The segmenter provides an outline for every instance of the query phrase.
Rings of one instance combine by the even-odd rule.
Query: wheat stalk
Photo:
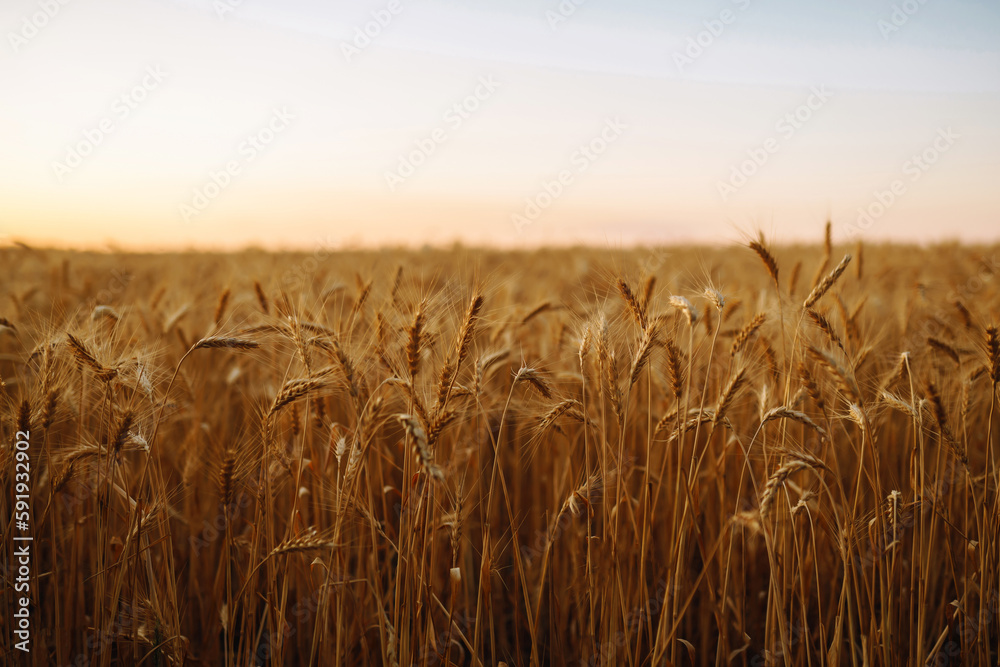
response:
[[[831,287],[835,284],[850,262],[853,257],[848,253],[835,268],[812,290],[803,303],[803,309],[810,309],[824,295],[828,292]]]
[[[640,329],[645,330],[648,325],[647,317],[645,309],[632,291],[625,279],[619,278],[615,284],[626,305],[629,312]]]
[[[730,356],[734,356],[740,352],[746,345],[749,340],[763,324],[767,316],[763,313],[759,313],[746,324],[737,334],[732,345],[730,352]]]
[[[763,245],[762,239],[749,242],[748,246],[760,259],[764,265],[768,273],[775,285],[776,289],[779,287],[779,270],[777,262],[769,250]]]

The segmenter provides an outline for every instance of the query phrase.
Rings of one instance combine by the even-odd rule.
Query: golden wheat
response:
[[[650,263],[650,249],[341,251],[321,260],[306,254],[143,255],[0,248],[0,281],[9,297],[0,308],[0,485],[16,488],[19,431],[30,439],[32,565],[30,591],[34,643],[23,664],[400,665],[818,665],[997,664],[1000,639],[999,457],[994,425],[1000,380],[1000,292],[991,247],[903,248],[859,243],[831,270],[836,228],[828,223],[818,246],[778,247],[759,237],[746,247],[682,249],[670,263]],[[120,290],[101,290],[117,270],[134,277]],[[6,493],[0,510],[13,517],[18,499]],[[0,537],[10,545],[19,531],[9,519]],[[13,584],[2,592],[4,609],[16,608]],[[13,634],[6,632],[0,650],[14,657]],[[8,548],[0,565],[17,572]]]

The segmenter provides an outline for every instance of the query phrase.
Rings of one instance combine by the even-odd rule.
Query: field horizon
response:
[[[322,243],[288,247],[252,243],[235,247],[222,247],[193,245],[185,247],[158,247],[118,246],[111,242],[82,247],[76,244],[64,245],[30,242],[8,237],[0,247],[0,251],[20,249],[31,252],[60,253],[80,255],[95,254],[103,255],[148,256],[188,255],[197,256],[265,255],[358,254],[439,252],[504,253],[519,255],[546,252],[594,251],[620,253],[671,251],[716,251],[742,245],[763,235],[769,247],[777,251],[785,250],[798,251],[822,247],[824,242],[804,239],[788,240],[775,239],[768,233],[755,232],[737,235],[714,242],[636,242],[618,245],[584,242],[568,242],[564,244],[545,243],[511,246],[464,242],[460,240],[444,243],[402,244],[350,244],[338,245]],[[959,248],[986,250],[1000,247],[1000,240],[984,240],[938,239],[929,241],[892,239],[868,239],[861,233],[852,238],[834,243],[837,248],[846,250],[859,244],[871,249],[886,248],[902,251],[906,249]]]

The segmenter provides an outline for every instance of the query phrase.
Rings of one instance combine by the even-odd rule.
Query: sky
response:
[[[0,241],[64,247],[147,249],[264,247],[296,249],[460,243],[509,247],[586,243],[615,247],[652,243],[728,243],[761,228],[776,242],[816,241],[829,218],[837,241],[996,241],[1000,235],[1000,4],[992,0],[739,0],[650,2],[643,0],[360,0],[2,0],[0,18]]]

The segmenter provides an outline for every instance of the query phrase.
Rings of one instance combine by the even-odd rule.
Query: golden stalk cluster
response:
[[[993,432],[1000,373],[1000,296],[995,247],[837,247],[829,224],[816,247],[773,247],[761,236],[742,247],[690,249],[650,271],[649,250],[341,252],[320,263],[306,255],[246,252],[225,261],[207,255],[141,256],[0,248],[0,430],[0,485],[15,485],[18,431],[30,439],[33,648],[24,665],[295,665],[852,665],[998,664],[1000,640],[1000,457]],[[2,609],[15,609],[14,586],[3,587]],[[13,634],[3,633],[0,650],[13,661]],[[0,510],[9,518],[17,508],[6,492]],[[6,520],[1,541],[9,545],[17,529]],[[17,570],[5,548],[4,571]]]

